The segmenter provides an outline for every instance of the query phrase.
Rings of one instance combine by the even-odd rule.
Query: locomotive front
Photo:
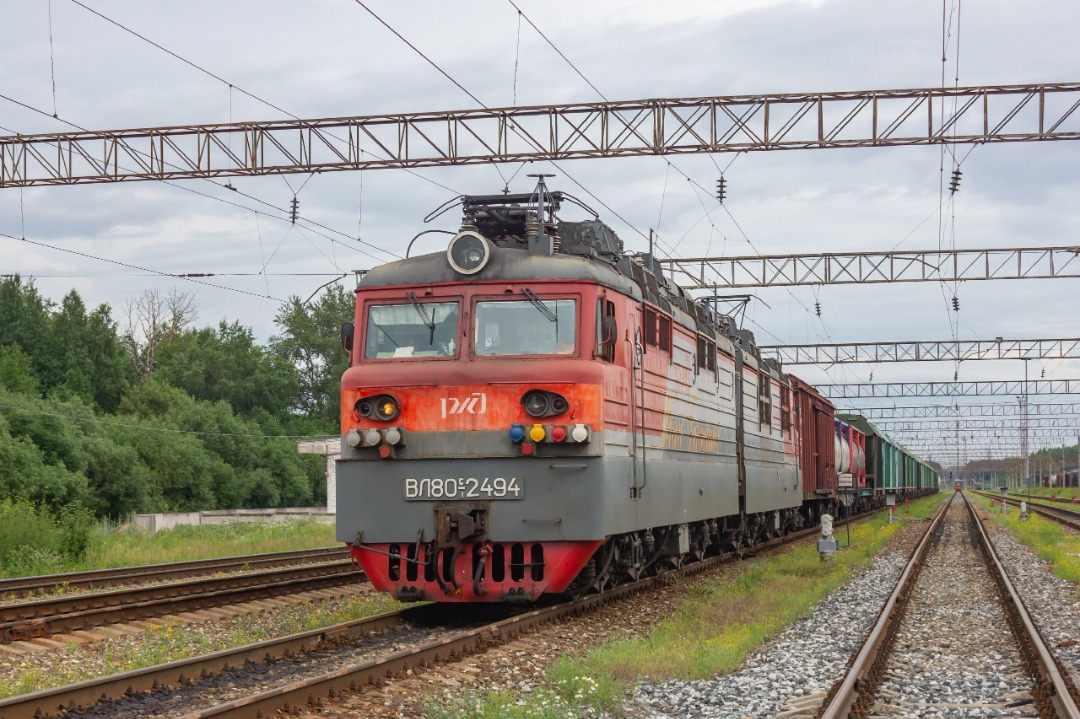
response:
[[[445,251],[395,262],[369,271],[358,285],[355,322],[342,333],[353,360],[342,380],[342,454],[337,466],[337,539],[346,542],[375,587],[403,600],[482,601],[534,600],[542,594],[568,591],[602,542],[604,387],[625,385],[618,366],[604,359],[614,353],[615,341],[604,305],[624,279],[582,256],[555,255],[554,207],[560,196],[546,195],[541,182],[539,195],[464,198],[465,222]]]

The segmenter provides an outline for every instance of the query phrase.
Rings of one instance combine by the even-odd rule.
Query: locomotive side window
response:
[[[646,307],[643,316],[643,334],[646,345],[656,347],[670,353],[672,349],[672,322],[671,318],[658,312],[650,307]]]
[[[615,316],[615,304],[600,297],[597,301],[597,316],[595,356],[607,362],[614,362],[615,356],[615,347],[617,335],[617,324]]]
[[[412,302],[400,304],[369,306],[364,357],[378,359],[416,357],[457,356],[456,338],[458,324],[459,308],[458,302],[423,303]]]
[[[716,371],[716,348],[715,343],[699,335],[697,339],[697,363],[696,365],[698,373]]]
[[[500,301],[478,302],[476,306],[474,333],[474,347],[476,355],[527,355],[574,354],[576,346],[576,301],[571,299],[533,300],[524,301]]]

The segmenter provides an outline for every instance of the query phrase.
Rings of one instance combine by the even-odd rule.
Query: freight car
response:
[[[547,189],[541,176],[533,194],[462,197],[463,223],[446,250],[390,263],[367,271],[357,287],[355,321],[343,327],[342,339],[352,361],[341,382],[342,455],[337,467],[337,531],[376,588],[404,600],[469,601],[531,601],[544,594],[595,592],[653,571],[764,540],[815,520],[837,502],[840,435],[831,403],[761,354],[751,334],[666,279],[651,254],[629,256],[613,231],[598,219],[563,221],[557,212],[573,198]],[[852,459],[854,430],[848,423],[847,462]],[[851,485],[856,492],[865,486],[865,471]]]
[[[839,414],[839,420],[846,422],[861,432],[866,437],[866,469],[868,481],[873,488],[875,497],[893,493],[899,498],[912,498],[936,490],[939,476],[930,465],[915,456],[861,415],[851,414]]]

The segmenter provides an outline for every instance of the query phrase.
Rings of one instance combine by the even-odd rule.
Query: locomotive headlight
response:
[[[399,407],[398,402],[392,397],[388,396],[384,396],[377,399],[374,405],[374,418],[379,420],[386,421],[394,419],[399,413]]]
[[[526,413],[533,417],[543,417],[548,415],[550,411],[549,395],[541,391],[533,391],[526,394],[522,401]]]
[[[468,275],[477,273],[485,267],[491,256],[491,245],[489,241],[476,231],[463,231],[455,235],[447,248],[447,258],[452,268],[458,273]]]

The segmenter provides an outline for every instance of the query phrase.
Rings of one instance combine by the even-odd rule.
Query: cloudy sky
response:
[[[353,0],[150,3],[129,0],[5,0],[5,42],[0,48],[0,93],[33,109],[0,99],[0,134],[281,119],[283,114],[253,96],[303,118],[474,108],[477,104]],[[0,232],[42,244],[0,238],[0,272],[34,276],[41,292],[57,300],[74,286],[89,304],[109,303],[119,319],[127,302],[149,288],[176,288],[195,295],[202,325],[235,318],[268,339],[282,298],[307,297],[336,276],[394,258],[431,210],[456,195],[498,192],[509,177],[514,192],[532,189],[524,174],[554,167],[509,165],[231,179],[242,195],[205,180],[0,190]],[[944,203],[941,188],[953,161],[938,148],[816,150],[729,156],[658,157],[571,161],[563,165],[580,185],[557,176],[551,186],[609,205],[625,220],[601,213],[632,250],[644,250],[649,228],[659,231],[662,248],[676,256],[777,254],[797,252],[1043,246],[1074,244],[1080,239],[1080,148],[1074,142],[963,147],[961,192]],[[1080,5],[1073,0],[991,1],[733,0],[612,3],[518,0],[518,6],[608,99],[937,87],[992,85],[1080,80],[1080,54],[1075,41]],[[759,290],[747,313],[747,325],[763,344],[951,339],[1077,337],[1080,280],[970,282],[955,288],[932,283]],[[543,40],[508,0],[449,3],[372,1],[365,4],[488,107],[598,101],[597,93]],[[1022,361],[862,365],[794,370],[813,382],[931,380],[1022,379]],[[1031,377],[1080,378],[1080,361],[1030,361]],[[165,273],[214,272],[213,286],[149,275],[106,260]],[[725,169],[729,192],[724,209],[686,179],[712,188],[718,166]],[[294,227],[284,217],[295,193],[302,220]],[[434,252],[444,240],[436,234],[417,249]],[[455,230],[458,216],[449,212],[438,227]],[[949,309],[954,291],[962,307],[958,316]]]

